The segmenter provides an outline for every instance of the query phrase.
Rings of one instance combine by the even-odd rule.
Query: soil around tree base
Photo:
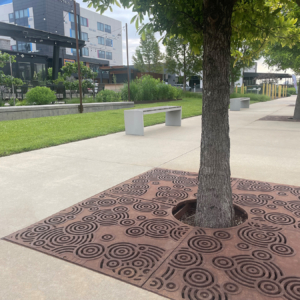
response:
[[[180,217],[177,219],[184,223],[191,226],[196,226],[195,218],[196,214],[196,201],[185,204],[189,207],[185,208],[186,212]],[[247,213],[239,208],[238,209],[235,205],[234,208],[235,215],[234,218],[234,222],[233,226],[237,226],[245,222],[248,218]]]

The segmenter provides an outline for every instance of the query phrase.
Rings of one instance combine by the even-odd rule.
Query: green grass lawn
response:
[[[84,139],[100,136],[125,130],[124,119],[124,109],[115,110],[92,113],[38,118],[0,122],[0,156],[4,156],[31,150],[43,148]],[[141,108],[170,105],[182,106],[182,118],[186,118],[202,114],[202,99],[191,98],[178,101],[157,103],[149,104],[141,104],[135,105],[135,108]],[[145,115],[144,120],[145,126],[148,126],[165,122],[165,113],[156,113],[158,114]]]

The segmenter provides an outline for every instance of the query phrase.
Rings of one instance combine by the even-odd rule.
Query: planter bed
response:
[[[78,106],[79,108],[79,104],[55,104],[53,105],[46,105],[24,106],[0,107],[0,121],[13,120],[44,117],[64,115],[73,114],[79,113]],[[84,113],[119,109],[130,108],[134,107],[134,102],[108,102],[104,103],[83,103]]]

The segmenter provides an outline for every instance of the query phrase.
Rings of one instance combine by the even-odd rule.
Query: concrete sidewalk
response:
[[[124,132],[63,145],[0,158],[0,204],[2,216],[0,223],[0,237],[12,233],[123,181],[155,167],[192,171],[197,172],[199,167],[201,128],[201,116],[182,120],[182,127],[167,127],[162,124],[145,128],[145,136],[126,136]],[[0,299],[11,300],[59,299],[86,300],[101,299],[105,300],[128,299],[166,299],[120,281],[23,247],[0,240]],[[245,178],[300,186],[300,123],[288,122],[258,121],[266,115],[293,115],[294,106],[288,106],[295,103],[296,96],[252,105],[249,109],[230,113],[231,143],[231,168],[233,177]]]

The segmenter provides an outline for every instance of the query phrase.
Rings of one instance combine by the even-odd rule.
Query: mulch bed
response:
[[[279,116],[269,115],[264,117],[258,120],[261,121],[277,121],[294,122],[300,122],[300,120],[295,120],[294,121],[293,116]]]
[[[300,300],[300,188],[291,186],[239,179],[232,179],[233,200],[237,209],[247,214],[248,219],[235,227],[223,229],[197,228],[181,222],[172,215],[179,217],[186,203],[195,200],[197,189],[197,173],[160,169],[154,169],[87,199],[69,208],[5,237],[5,240],[27,247],[118,279],[171,299],[205,300],[254,299],[271,299]]]

